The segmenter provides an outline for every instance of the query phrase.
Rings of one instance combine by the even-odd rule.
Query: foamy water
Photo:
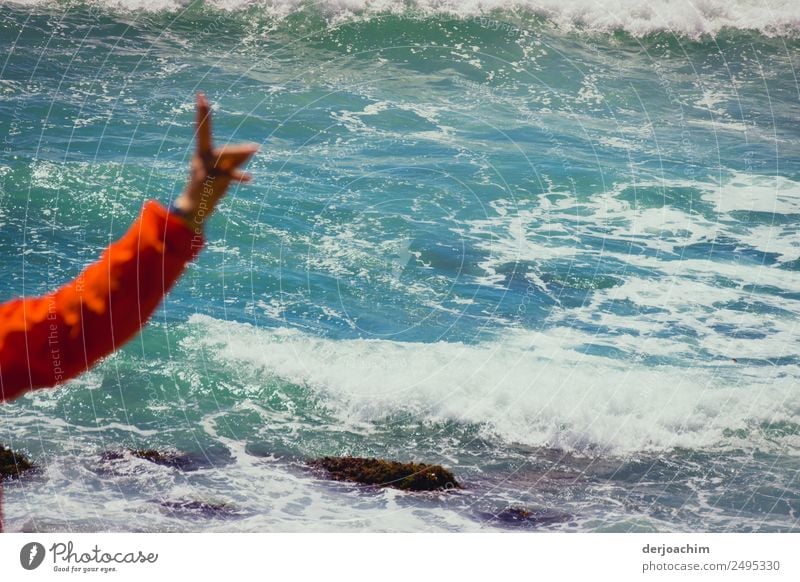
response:
[[[542,333],[508,332],[499,341],[476,345],[446,343],[418,344],[380,340],[323,340],[291,330],[260,330],[248,324],[236,324],[195,315],[189,322],[193,329],[182,345],[191,353],[201,349],[207,361],[221,362],[249,380],[271,374],[285,382],[310,388],[322,394],[323,401],[343,423],[375,421],[400,413],[433,422],[447,420],[480,425],[508,442],[570,450],[620,453],[730,447],[741,443],[729,435],[737,430],[749,431],[762,424],[793,420],[800,412],[795,378],[776,372],[722,361],[695,368],[619,363],[575,350],[596,338],[562,326]],[[624,349],[625,339],[615,345]],[[636,349],[633,341],[626,347]]]
[[[737,0],[730,2],[719,0],[660,0],[644,3],[637,0],[609,0],[601,2],[593,0],[466,0],[415,0],[411,2],[387,0],[213,0],[206,4],[225,11],[249,10],[254,8],[271,17],[285,18],[302,9],[314,8],[337,21],[355,17],[372,17],[376,15],[415,13],[421,17],[444,15],[492,18],[491,25],[502,25],[502,19],[493,19],[499,10],[503,16],[529,14],[545,18],[563,29],[597,32],[625,31],[636,36],[666,32],[694,37],[706,34],[715,34],[726,28],[758,31],[768,35],[794,33],[800,23],[797,5],[791,0]],[[183,10],[191,3],[172,0],[106,0],[87,4],[125,11],[174,12]],[[10,0],[24,6],[47,5],[51,0]]]
[[[218,142],[257,141],[263,147],[251,164],[255,184],[233,190],[209,228],[207,247],[140,337],[90,372],[57,391],[39,392],[1,409],[0,441],[30,455],[41,468],[36,476],[5,486],[7,526],[13,530],[260,531],[462,531],[531,528],[583,531],[796,531],[800,416],[798,355],[800,168],[796,145],[798,10],[792,2],[454,2],[143,2],[1,4],[6,58],[0,66],[0,125],[8,148],[0,159],[0,282],[5,297],[45,292],[73,276],[128,226],[144,199],[168,200],[181,190],[192,139],[192,94],[202,88],[214,103]],[[331,482],[305,465],[323,455],[357,455],[441,463],[453,469],[464,491],[424,497]],[[128,448],[155,448],[187,454],[192,470],[161,466],[120,452]],[[508,507],[529,507],[550,517],[547,525],[508,521]]]

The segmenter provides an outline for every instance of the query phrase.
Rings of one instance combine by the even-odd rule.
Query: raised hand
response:
[[[213,211],[217,203],[224,195],[231,182],[249,182],[253,177],[240,169],[259,148],[257,144],[228,145],[218,148],[213,148],[212,137],[210,104],[203,93],[198,93],[196,111],[196,131],[197,147],[191,163],[190,178],[184,191],[174,204],[181,212],[188,225],[198,233],[202,231],[204,221]]]

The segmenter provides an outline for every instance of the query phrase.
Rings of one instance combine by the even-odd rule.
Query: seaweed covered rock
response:
[[[15,453],[5,446],[0,445],[0,480],[8,478],[17,478],[22,473],[33,468],[32,464],[27,458],[22,455]]]
[[[325,470],[332,479],[343,481],[348,481],[384,487],[391,487],[407,491],[432,491],[462,487],[451,472],[438,465],[419,463],[405,463],[369,458],[345,457],[324,457],[307,462],[312,467]]]

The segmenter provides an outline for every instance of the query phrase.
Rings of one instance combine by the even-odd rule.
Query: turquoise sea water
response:
[[[28,454],[41,468],[36,475],[5,485],[5,516],[9,530],[216,531],[459,531],[519,529],[581,531],[797,531],[800,508],[800,329],[800,128],[798,9],[788,2],[651,3],[647,9],[619,0],[605,7],[586,0],[497,3],[395,2],[127,3],[0,3],[0,298],[44,293],[73,277],[128,227],[147,198],[168,201],[182,190],[192,146],[194,91],[204,90],[214,104],[216,141],[256,141],[263,147],[250,166],[256,183],[233,190],[208,229],[208,246],[140,336],[92,371],[58,390],[33,394],[0,409],[0,441]],[[458,493],[419,496],[329,482],[304,467],[304,460],[324,455],[356,455],[440,463],[451,468],[466,487]],[[126,447],[182,450],[193,457],[189,471],[103,455]],[[511,508],[527,508],[538,520],[521,521]]]

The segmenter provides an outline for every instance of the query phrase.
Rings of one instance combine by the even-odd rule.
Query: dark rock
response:
[[[348,481],[384,487],[391,487],[408,491],[432,491],[456,488],[462,488],[456,480],[453,473],[440,466],[421,463],[402,463],[395,461],[388,461],[371,458],[341,457],[324,457],[307,462],[312,467],[325,470],[332,479],[343,481]]]
[[[169,467],[184,471],[193,471],[204,468],[229,464],[232,460],[229,451],[224,447],[210,447],[201,455],[187,453],[175,450],[139,449],[116,450],[106,451],[101,454],[101,459],[105,461],[112,461],[121,460],[127,457],[133,457],[149,461],[155,464]]]
[[[191,463],[188,455],[175,451],[161,451],[154,449],[135,449],[130,451],[132,456],[152,462],[156,464],[180,469],[184,468]]]
[[[194,500],[165,500],[158,503],[168,513],[174,513],[191,514],[204,517],[229,518],[236,516],[237,512],[233,506],[224,502],[217,502]]]
[[[571,520],[572,516],[565,514],[544,510],[538,509],[533,510],[522,507],[512,507],[507,508],[492,516],[492,521],[498,522],[508,526],[536,526],[551,525],[566,522]]]
[[[18,478],[23,472],[31,470],[34,466],[27,458],[20,454],[15,453],[3,445],[0,445],[0,480],[8,478]]]
[[[185,469],[191,462],[188,456],[176,451],[161,451],[154,449],[133,449],[124,451],[105,451],[100,455],[103,460],[123,460],[127,455],[152,462],[156,464],[181,469]]]

